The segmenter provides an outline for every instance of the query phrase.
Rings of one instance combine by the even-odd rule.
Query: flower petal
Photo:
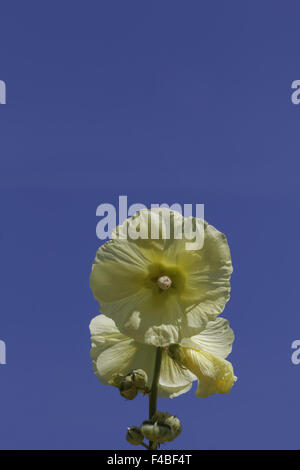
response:
[[[90,279],[90,287],[95,297],[98,302],[113,302],[127,297],[133,294],[142,287],[144,279],[148,275],[147,266],[149,262],[142,254],[137,245],[126,240],[115,241],[111,240],[100,247],[97,252],[92,268]]]
[[[190,304],[192,303],[198,306],[198,310],[208,315],[216,315],[222,312],[230,296],[230,285],[229,281],[232,273],[232,268],[230,252],[225,235],[220,232],[212,226],[204,222],[204,245],[202,249],[182,254],[180,261],[186,273],[186,287],[183,300]]]
[[[201,397],[206,397],[215,393],[229,393],[236,379],[233,373],[233,369],[231,363],[223,359],[201,350],[197,350],[183,347],[182,350],[184,353],[184,360],[186,367],[198,377],[199,382],[198,387],[195,395]]]
[[[237,379],[233,374],[232,364],[227,361],[223,361],[225,362],[222,375],[216,380],[207,381],[203,381],[199,380],[196,392],[196,396],[202,398],[206,398],[216,393],[227,394],[231,391],[232,386]]]
[[[170,248],[169,256],[173,259],[175,253],[181,250],[182,242],[182,235],[184,219],[179,212],[162,207],[162,208],[143,209],[127,220],[113,231],[112,238],[117,239],[126,239],[130,242],[135,243],[146,257],[161,259],[162,251],[165,255]],[[138,236],[139,233],[139,238],[133,238]]]
[[[131,364],[137,351],[137,347],[134,340],[128,339],[108,347],[107,349],[99,348],[94,351],[92,346],[91,356],[94,358],[94,369],[100,381],[106,384],[110,383],[116,375],[125,375],[132,369]]]
[[[194,336],[189,339],[185,339],[181,342],[182,346],[188,346],[194,348],[200,349],[207,352],[224,359],[231,353],[232,348],[232,344],[234,340],[234,335],[233,331],[230,327],[228,321],[223,318],[217,318],[216,320],[207,324],[206,329],[199,334]]]
[[[180,367],[176,362],[171,359],[165,351],[164,351],[162,356],[162,360],[158,392],[160,397],[168,397],[173,398],[187,392],[191,389],[193,381],[197,379],[189,370]]]
[[[116,326],[114,321],[110,318],[104,315],[98,315],[92,319],[89,326],[90,330],[91,337],[97,339],[97,341],[103,341],[108,338],[115,339],[113,338],[120,339],[128,339],[123,335],[122,335]]]

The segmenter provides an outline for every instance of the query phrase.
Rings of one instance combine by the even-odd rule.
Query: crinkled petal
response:
[[[114,302],[132,295],[140,289],[143,285],[144,280],[148,273],[147,267],[149,262],[142,254],[137,245],[126,240],[111,240],[100,247],[97,252],[92,268],[90,279],[90,286],[95,298],[99,302]]]
[[[220,378],[216,380],[206,381],[204,382],[199,379],[198,384],[196,391],[196,396],[202,398],[206,398],[216,393],[228,394],[231,390],[232,387],[237,379],[233,374],[232,366],[229,362],[226,366],[225,372],[223,374]]]
[[[128,339],[109,346],[105,349],[96,346],[96,351],[92,346],[91,355],[94,361],[93,366],[96,373],[101,382],[107,384],[113,380],[114,376],[120,374],[125,375],[132,370],[131,365],[137,352],[137,346],[133,339]]]
[[[199,311],[208,315],[216,315],[222,312],[230,296],[230,285],[229,281],[232,273],[231,257],[229,247],[225,235],[210,225],[205,222],[204,229],[204,245],[202,249],[183,253],[180,260],[182,266],[186,274],[186,287],[183,298],[188,303],[197,305]]]
[[[179,366],[176,362],[171,359],[165,351],[164,351],[162,356],[162,360],[158,391],[160,397],[168,397],[173,398],[187,392],[191,389],[193,381],[198,378],[188,370]]]
[[[197,350],[183,347],[182,349],[184,353],[184,363],[186,367],[198,377],[199,382],[196,394],[197,396],[202,397],[211,395],[215,393],[229,393],[236,379],[233,373],[233,369],[231,363],[223,359],[201,350]]]
[[[182,246],[184,242],[184,238],[183,229],[184,219],[180,213],[166,208],[154,208],[150,210],[143,209],[127,220],[113,231],[112,238],[121,240],[126,239],[131,243],[136,244],[145,256],[158,261],[162,259],[163,253],[165,260],[170,259],[174,260],[174,257],[182,250]],[[139,238],[133,238],[139,235]]]
[[[90,330],[91,338],[98,342],[105,342],[110,340],[113,341],[119,341],[122,339],[128,339],[127,337],[120,333],[119,329],[116,326],[114,321],[110,318],[104,315],[98,315],[92,319],[89,326]]]
[[[185,339],[181,342],[182,346],[188,346],[194,348],[200,349],[207,352],[224,359],[231,353],[232,348],[232,344],[234,340],[234,335],[233,331],[230,327],[228,321],[223,318],[218,318],[214,321],[208,323],[205,329],[199,334],[192,337],[188,339]]]

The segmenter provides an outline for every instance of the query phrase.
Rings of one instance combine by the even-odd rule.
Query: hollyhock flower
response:
[[[207,324],[207,328],[199,334],[183,341],[180,345],[173,344],[163,349],[161,367],[158,385],[158,395],[162,397],[175,397],[190,390],[193,381],[198,379],[198,387],[195,395],[202,397],[206,397],[216,393],[229,393],[235,379],[231,364],[225,359],[231,351],[234,335],[232,330],[229,326],[228,321],[222,318],[217,318],[216,320]],[[92,358],[94,372],[102,383],[119,387],[122,379],[134,370],[143,370],[148,378],[148,387],[150,391],[153,377],[156,347],[136,341],[120,333],[113,320],[103,315],[99,315],[91,321],[90,327],[92,347],[90,353]]]
[[[167,209],[144,209],[126,221],[113,232],[113,239],[100,247],[94,261],[90,278],[90,286],[96,299],[100,304],[101,311],[107,316],[113,319],[120,332],[140,342],[159,347],[167,346],[173,343],[179,343],[183,340],[201,332],[209,321],[214,320],[223,310],[229,298],[230,288],[229,282],[232,271],[230,252],[225,235],[201,219],[182,217],[178,212]]]

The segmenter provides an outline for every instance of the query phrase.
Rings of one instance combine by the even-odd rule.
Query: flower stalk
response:
[[[153,419],[152,418],[155,414],[157,410],[157,405],[158,387],[160,371],[161,368],[162,356],[163,349],[159,347],[157,348],[156,349],[156,353],[153,379],[151,389],[149,396],[149,420]],[[149,441],[149,449],[151,449],[155,450],[157,446],[156,443]]]

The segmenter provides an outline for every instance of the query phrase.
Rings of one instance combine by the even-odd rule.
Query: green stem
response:
[[[157,406],[158,385],[161,366],[162,358],[162,348],[157,348],[156,351],[156,355],[154,368],[154,372],[150,395],[149,396],[149,419],[150,421],[156,412]],[[153,449],[155,450],[156,448],[156,444],[150,441],[149,442],[149,449],[155,448]]]

